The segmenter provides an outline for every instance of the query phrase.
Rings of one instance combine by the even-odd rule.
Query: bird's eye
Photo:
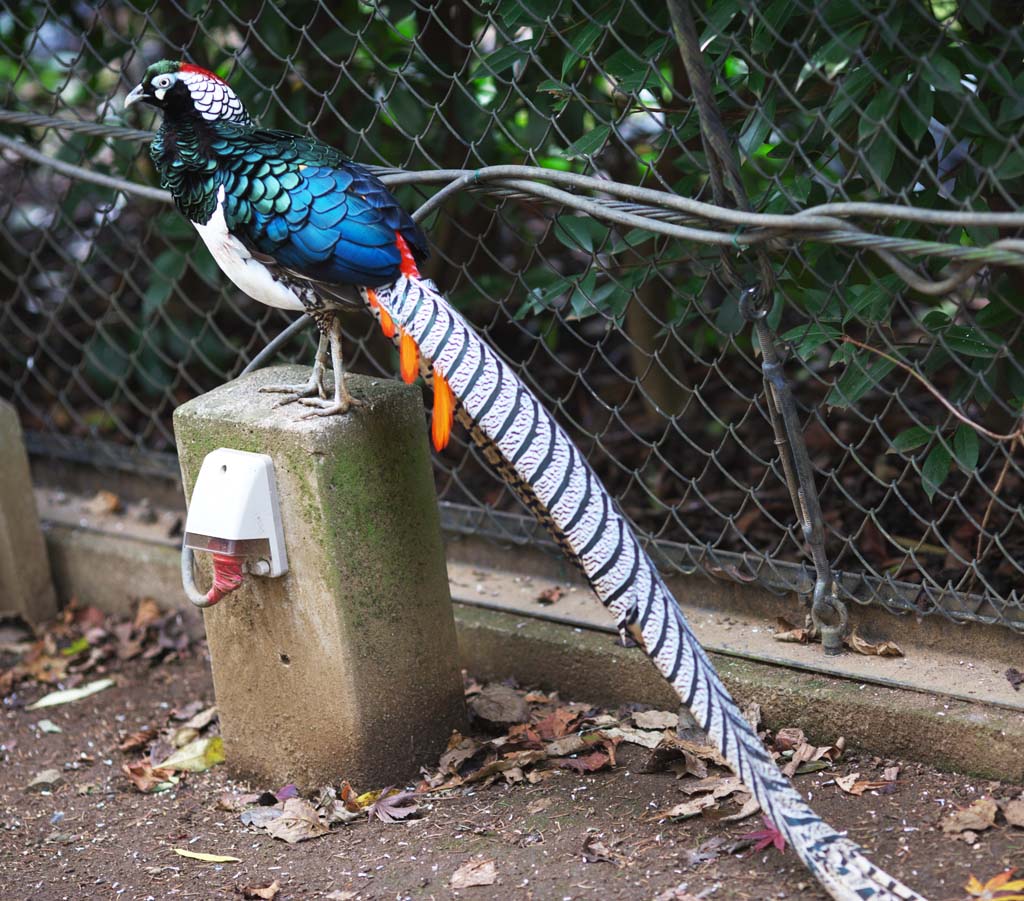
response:
[[[164,89],[168,88],[172,85],[173,81],[172,77],[169,75],[160,75],[153,79],[153,87],[157,89]]]

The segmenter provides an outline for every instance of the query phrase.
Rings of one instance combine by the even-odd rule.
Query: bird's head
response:
[[[125,109],[141,101],[158,108],[168,117],[177,118],[196,116],[208,121],[227,121],[243,124],[251,124],[251,120],[239,98],[223,79],[209,71],[189,63],[163,60],[150,66],[141,82],[126,96]]]

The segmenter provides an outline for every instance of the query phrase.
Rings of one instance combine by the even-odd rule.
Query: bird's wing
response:
[[[258,131],[232,135],[218,154],[225,197],[225,217],[230,231],[252,249],[295,276],[330,286],[344,285],[379,286],[397,279],[402,261],[397,235],[416,237],[415,246],[425,252],[423,235],[379,180],[326,145],[278,132]]]

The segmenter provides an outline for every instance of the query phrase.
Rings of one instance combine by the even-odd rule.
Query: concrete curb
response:
[[[815,740],[832,741],[843,735],[851,746],[885,757],[901,757],[976,776],[1021,782],[1024,778],[1024,715],[983,702],[958,701],[945,695],[890,688],[712,654],[716,667],[740,702],[758,701],[768,727],[798,726]],[[515,678],[521,682],[559,690],[564,697],[607,704],[638,702],[672,710],[678,704],[674,694],[639,651],[618,647],[610,634],[540,620],[523,614],[493,612],[457,602],[455,612],[461,664],[480,679]],[[149,594],[168,607],[188,606],[179,588],[177,540],[157,542],[70,525],[71,515],[64,515],[59,526],[50,523],[46,535],[62,600],[74,589],[82,601],[119,612],[128,609],[125,584],[118,577],[131,566],[145,575],[145,583],[136,583],[136,594]],[[468,560],[461,541],[449,543],[449,559]],[[536,575],[541,570],[531,556],[522,565]],[[563,581],[566,574],[556,569],[543,575]],[[798,645],[779,645],[780,656]],[[507,550],[501,556],[507,566]]]
[[[812,741],[828,744],[843,736],[851,747],[884,757],[915,760],[947,770],[1013,782],[1024,781],[1024,716],[1008,710],[909,691],[879,687],[711,654],[717,670],[740,704],[757,701],[768,728],[801,727]],[[675,711],[679,700],[639,650],[619,647],[610,636],[554,623],[457,604],[456,619],[462,665],[480,679],[516,678],[520,683],[558,690],[563,697],[610,705],[637,702]]]

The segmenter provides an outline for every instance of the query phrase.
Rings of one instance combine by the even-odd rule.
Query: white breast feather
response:
[[[289,310],[304,310],[304,306],[294,292],[285,284],[277,280],[265,265],[253,257],[247,248],[235,237],[229,233],[224,214],[225,189],[222,185],[218,191],[218,203],[214,213],[205,225],[193,222],[194,226],[220,268],[237,287],[249,296],[266,305]]]

